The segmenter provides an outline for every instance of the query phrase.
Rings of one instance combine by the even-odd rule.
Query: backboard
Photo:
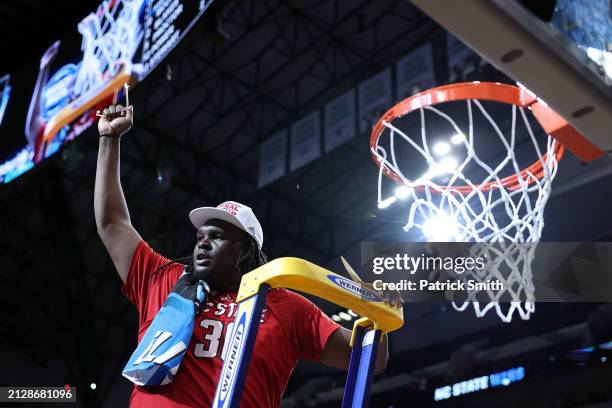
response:
[[[608,153],[612,151],[612,59],[612,11],[609,0],[557,0],[551,18],[542,19],[515,0],[466,0],[450,2],[446,0],[410,0],[419,8],[463,41],[497,68],[532,91],[602,150]]]

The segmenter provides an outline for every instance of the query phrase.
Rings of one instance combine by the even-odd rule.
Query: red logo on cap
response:
[[[236,216],[240,208],[239,206],[232,203],[223,203],[216,207],[234,216]]]

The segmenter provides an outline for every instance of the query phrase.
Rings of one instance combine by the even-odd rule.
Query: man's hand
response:
[[[384,303],[392,307],[399,308],[403,307],[404,303],[403,298],[398,290],[386,290],[382,291],[374,289],[373,283],[360,282],[362,286],[368,289],[382,298]]]
[[[403,306],[404,302],[400,292],[396,290],[391,291],[391,290],[380,291],[375,289],[372,283],[363,282],[350,265],[341,255],[341,260],[344,266],[348,273],[355,282],[360,284],[364,287],[375,293],[381,297],[385,303],[393,307],[399,308]]]
[[[133,106],[125,107],[121,105],[111,105],[103,111],[98,122],[98,129],[100,136],[121,136],[131,129],[133,122]]]
[[[321,362],[329,366],[341,369],[347,370],[349,366],[351,354],[351,348],[350,343],[353,332],[340,326],[329,338],[321,355]],[[394,307],[401,308],[404,302],[399,291],[378,291],[373,288],[373,284],[369,283],[363,282],[350,265],[343,257],[340,257],[345,268],[352,280],[380,296],[387,305]],[[383,336],[378,348],[375,366],[375,374],[379,374],[385,371],[389,356],[387,336]]]

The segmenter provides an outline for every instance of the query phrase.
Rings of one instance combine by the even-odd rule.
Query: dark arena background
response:
[[[299,257],[346,276],[339,257],[343,255],[354,267],[360,263],[360,242],[419,240],[403,231],[409,206],[399,201],[382,210],[377,204],[378,169],[371,157],[369,141],[373,123],[391,106],[410,95],[434,86],[463,81],[489,81],[513,84],[514,80],[457,40],[427,14],[408,0],[253,0],[175,1],[147,0],[141,7],[175,7],[160,19],[132,51],[130,101],[135,111],[134,127],[122,140],[121,177],[133,225],[153,248],[172,259],[189,255],[193,248],[194,230],[186,215],[193,208],[233,199],[251,206],[261,222],[265,233],[264,249],[270,258]],[[120,291],[121,283],[95,229],[93,198],[98,142],[96,126],[87,112],[58,127],[55,138],[43,143],[38,159],[23,131],[44,53],[58,39],[61,43],[44,92],[47,102],[42,110],[47,132],[58,112],[70,103],[62,83],[75,72],[53,75],[62,66],[85,70],[86,25],[78,26],[88,15],[103,19],[99,9],[119,2],[7,0],[0,3],[0,217],[1,387],[76,385],[78,402],[61,406],[104,407],[127,406],[133,385],[120,374],[136,345],[137,312]],[[369,407],[612,407],[612,305],[599,302],[539,303],[528,321],[517,317],[505,324],[492,312],[478,319],[471,308],[459,313],[447,302],[423,302],[404,304],[404,327],[390,335],[390,358],[386,371],[374,378]],[[566,152],[545,210],[542,241],[612,241],[612,163],[607,155],[587,164]],[[281,407],[340,407],[346,373],[312,363],[300,363],[291,376]],[[557,1],[511,1],[544,24],[551,24]],[[316,298],[311,299],[344,327],[351,328],[356,314]],[[485,375],[490,380],[485,390],[473,385]],[[605,5],[607,24],[611,27],[609,1],[592,0]],[[112,100],[112,92],[102,95],[96,104]],[[533,75],[547,76],[546,66]],[[611,96],[609,80],[603,95]],[[30,406],[16,401],[5,406]]]

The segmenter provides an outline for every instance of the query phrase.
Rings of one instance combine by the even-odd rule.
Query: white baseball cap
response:
[[[250,207],[233,201],[227,201],[220,204],[216,207],[202,207],[190,210],[189,217],[193,225],[198,229],[210,219],[218,219],[234,225],[247,233],[256,241],[260,251],[263,243],[263,232],[260,224]]]

